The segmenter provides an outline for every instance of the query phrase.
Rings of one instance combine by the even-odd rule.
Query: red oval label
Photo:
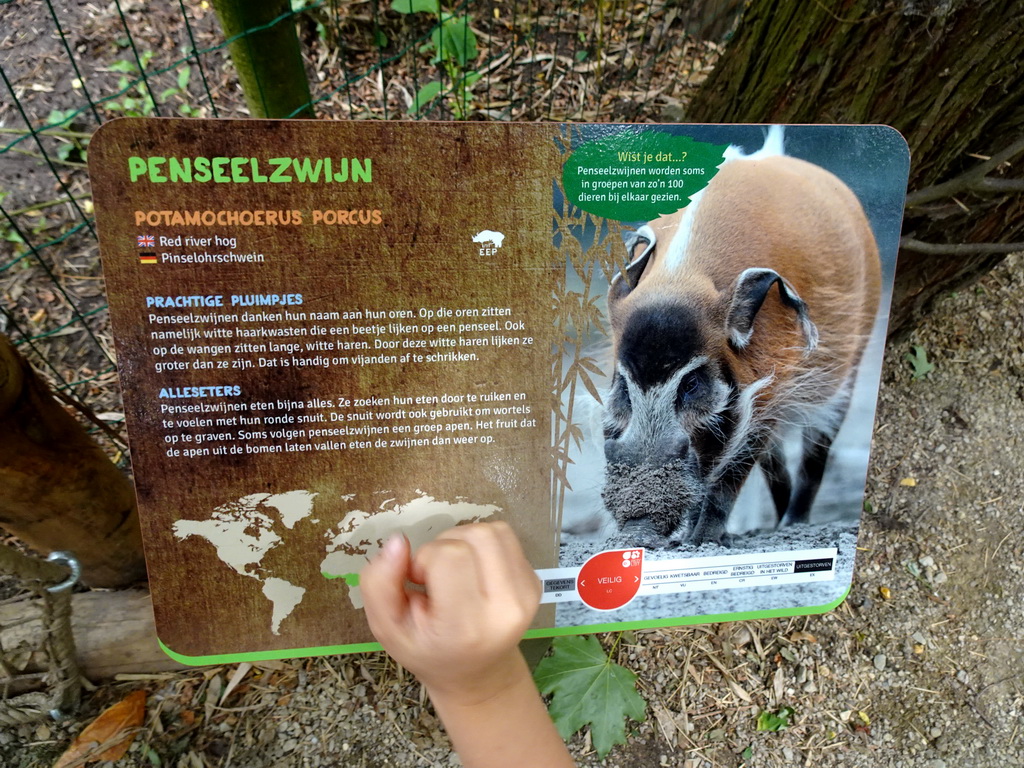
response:
[[[609,550],[594,555],[582,566],[577,578],[577,591],[582,601],[588,606],[597,610],[613,610],[628,604],[636,595],[642,580],[643,549],[627,549],[623,550]]]

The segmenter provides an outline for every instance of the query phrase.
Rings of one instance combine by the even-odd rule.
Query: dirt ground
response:
[[[628,742],[599,761],[585,731],[570,744],[580,766],[715,768],[750,766],[925,766],[1024,766],[1024,535],[1020,524],[1024,509],[1024,261],[1017,256],[975,286],[947,298],[912,338],[888,349],[852,592],[839,608],[825,615],[601,636],[618,661],[637,673],[639,689],[648,702],[647,719],[630,725]],[[147,692],[145,721],[127,754],[113,766],[168,766],[172,768],[408,767],[458,765],[419,686],[380,653],[352,656],[217,667],[106,682],[86,695],[82,709],[71,720],[0,729],[0,765],[21,768],[49,767],[82,729],[105,707],[135,689]],[[0,273],[3,301],[31,332],[58,328],[68,317],[72,301],[90,310],[103,302],[96,252],[83,233],[65,240],[54,262],[69,298],[57,295],[28,268]],[[40,4],[17,0],[0,7],[0,62],[19,61],[17,88],[40,117],[76,97]],[[98,376],[84,391],[104,420],[119,421],[116,383],[97,346],[86,344],[82,334],[64,334],[43,341],[68,378]],[[86,2],[68,3],[77,51],[106,66],[128,56],[111,30],[110,10]],[[0,170],[11,211],[63,193],[32,157],[7,155]],[[181,40],[172,14],[163,13],[139,30],[147,48],[175,57]],[[44,237],[63,234],[75,219],[67,204],[20,216]],[[793,708],[789,726],[777,732],[756,730],[758,714]],[[916,381],[905,356],[915,344],[923,348],[936,369]],[[82,168],[69,164],[60,171],[73,195],[87,194]],[[212,84],[220,104],[239,101],[227,84]],[[133,25],[143,20],[141,3],[121,3]],[[0,124],[19,127],[9,104],[0,104]],[[338,76],[339,62],[319,61],[326,78]],[[103,342],[105,330],[101,312],[90,319]],[[536,69],[518,68],[515,77],[529,81]],[[401,88],[390,88],[386,97],[402,103]],[[3,265],[15,247],[4,241]],[[340,114],[352,105],[338,95]],[[200,44],[212,28],[199,25]]]

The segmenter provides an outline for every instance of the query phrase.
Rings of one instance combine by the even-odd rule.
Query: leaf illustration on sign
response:
[[[689,203],[690,197],[708,185],[722,163],[727,145],[698,142],[691,138],[651,129],[634,129],[624,131],[582,144],[570,155],[563,168],[563,185],[569,200],[581,209],[602,217],[622,221],[645,221],[681,209]]]

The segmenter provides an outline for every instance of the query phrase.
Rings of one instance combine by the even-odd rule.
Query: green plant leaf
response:
[[[428,103],[434,99],[440,92],[442,88],[442,83],[437,81],[433,81],[424,85],[415,96],[412,104],[408,110],[408,114],[416,114]]]
[[[439,44],[435,38],[435,45],[443,56],[457,62],[460,67],[465,67],[477,57],[477,40],[475,34],[469,26],[470,16],[448,18],[440,27],[440,32],[442,40]]]
[[[561,736],[566,739],[590,723],[593,744],[600,758],[606,756],[613,745],[626,743],[625,724],[626,716],[639,722],[645,719],[646,702],[635,689],[635,673],[611,661],[595,636],[571,636],[555,638],[552,642],[553,653],[540,662],[533,677],[542,693],[552,696],[549,712]]]
[[[67,110],[66,112],[59,110],[51,110],[47,119],[47,127],[66,127],[75,114],[75,110]]]
[[[178,88],[183,91],[187,89],[191,76],[191,67],[186,65],[178,72],[177,81]]]
[[[137,72],[137,68],[135,64],[127,60],[121,60],[117,61],[108,68],[112,71],[128,74],[133,74]]]
[[[390,9],[403,14],[422,12],[438,15],[440,11],[440,7],[439,0],[394,0]]]
[[[912,345],[912,353],[907,353],[904,357],[911,365],[913,369],[912,376],[913,380],[919,380],[935,369],[935,366],[928,359],[926,350],[921,345]]]
[[[783,707],[776,713],[772,713],[767,710],[762,711],[758,716],[756,727],[757,731],[766,731],[775,732],[784,729],[790,724],[788,719],[796,712],[790,707]]]

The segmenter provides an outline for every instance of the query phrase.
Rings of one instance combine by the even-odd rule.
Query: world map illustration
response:
[[[301,520],[319,526],[316,510],[318,494],[304,489],[275,494],[261,493],[247,495],[216,507],[207,519],[175,521],[171,530],[180,541],[195,536],[209,543],[220,561],[228,568],[255,581],[263,595],[272,605],[270,632],[279,636],[283,624],[302,601],[308,590],[322,585],[291,583],[263,565],[268,553],[279,548],[289,548],[289,534]],[[501,510],[495,505],[469,503],[461,498],[451,502],[437,499],[421,491],[410,501],[402,503],[382,490],[376,494],[381,500],[373,511],[350,510],[337,525],[324,524],[320,571],[325,579],[343,579],[353,608],[362,608],[363,604],[358,585],[358,572],[394,532],[404,532],[414,549],[461,522],[477,522]],[[352,501],[355,495],[341,497],[341,501]],[[304,552],[296,551],[295,557],[304,557]]]

